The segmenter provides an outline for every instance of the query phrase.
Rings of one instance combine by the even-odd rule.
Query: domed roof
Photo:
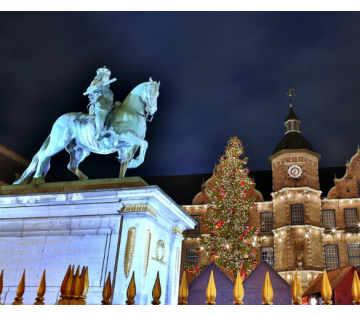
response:
[[[283,150],[300,149],[305,149],[316,153],[316,152],[310,142],[306,140],[300,132],[288,132],[278,145],[276,147],[274,151],[274,155],[275,154]]]

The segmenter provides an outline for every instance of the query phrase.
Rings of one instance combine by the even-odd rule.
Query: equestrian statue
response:
[[[88,95],[90,102],[88,106],[89,114],[72,112],[63,115],[57,119],[52,128],[51,132],[38,152],[33,158],[29,166],[18,180],[13,184],[45,183],[44,179],[50,167],[50,160],[52,156],[64,149],[70,154],[70,161],[67,167],[83,181],[89,178],[79,169],[79,165],[91,152],[99,154],[109,154],[117,152],[120,165],[119,177],[124,177],[127,168],[135,168],[143,163],[148,144],[145,139],[146,127],[146,122],[151,121],[154,114],[157,110],[157,101],[160,83],[150,80],[137,86],[128,94],[123,103],[117,102],[113,104],[113,94],[109,87],[110,83],[115,82],[115,78],[110,80],[111,71],[105,67],[97,69],[97,74],[84,95]],[[135,152],[140,148],[139,155],[134,159]]]

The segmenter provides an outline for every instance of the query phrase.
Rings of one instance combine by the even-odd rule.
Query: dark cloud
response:
[[[49,133],[54,122],[62,114],[73,111],[85,111],[88,100],[82,95],[93,78],[97,68],[106,65],[119,80],[111,86],[117,100],[122,101],[131,89],[151,76],[156,80],[162,80],[157,112],[152,123],[148,124],[147,137],[149,148],[143,165],[127,174],[142,176],[205,173],[211,172],[230,136],[237,135],[243,142],[251,170],[269,169],[268,158],[284,134],[283,122],[288,113],[287,89],[295,88],[297,94],[294,104],[295,112],[302,122],[303,134],[322,156],[321,167],[341,166],[355,153],[360,131],[358,103],[358,93],[360,66],[358,59],[360,52],[360,26],[359,13],[331,13],[272,12],[268,13],[230,12],[184,12],[34,13],[1,13],[0,14],[0,37],[2,45],[0,52],[0,142],[31,160]],[[93,178],[118,176],[118,163],[114,156],[99,156],[93,154],[83,162],[82,168]],[[51,172],[60,178],[67,179],[76,178],[66,170],[68,155],[63,152],[53,158]]]

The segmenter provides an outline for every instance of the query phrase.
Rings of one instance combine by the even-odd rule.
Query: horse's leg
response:
[[[138,148],[138,146],[135,146],[127,152],[127,150],[119,150],[118,153],[119,156],[118,159],[120,163],[120,167],[119,178],[121,178],[125,177],[125,174],[128,167],[128,164],[131,160]]]
[[[40,183],[44,182],[43,177],[44,177],[43,172],[44,168],[46,169],[48,165],[47,164],[52,156],[64,149],[64,147],[71,141],[67,140],[69,141],[62,143],[58,143],[50,141],[49,145],[48,146],[43,152],[39,152],[38,157],[38,163],[37,167],[33,180],[34,183]]]
[[[71,127],[69,127],[69,119],[64,115],[57,120],[54,125],[51,131],[48,142],[47,146],[38,152],[38,162],[35,174],[33,178],[33,183],[38,183],[45,182],[42,180],[43,176],[43,170],[48,167],[49,160],[51,157],[65,148],[73,138]]]
[[[45,180],[45,178],[50,168],[50,162],[51,158],[48,158],[44,160],[43,165],[42,175]]]
[[[128,131],[124,133],[118,138],[123,141],[133,145],[136,146],[140,147],[140,151],[139,155],[136,159],[132,159],[128,164],[127,168],[134,168],[138,167],[141,163],[143,163],[146,151],[148,147],[148,142],[140,137],[132,131]]]
[[[78,176],[79,180],[87,180],[88,178],[78,167],[78,166],[90,153],[91,152],[87,151],[80,147],[76,145],[75,138],[66,148],[67,151],[70,155],[70,161],[67,167],[70,170],[76,175]]]

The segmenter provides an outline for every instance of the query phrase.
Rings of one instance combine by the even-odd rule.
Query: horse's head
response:
[[[143,83],[134,88],[131,93],[133,95],[138,95],[141,101],[145,103],[144,111],[145,111],[147,118],[150,114],[152,116],[157,110],[157,97],[159,96],[159,92],[160,80],[159,83],[158,83],[150,78],[148,82]],[[152,118],[149,120],[148,118],[148,122],[152,120]]]

